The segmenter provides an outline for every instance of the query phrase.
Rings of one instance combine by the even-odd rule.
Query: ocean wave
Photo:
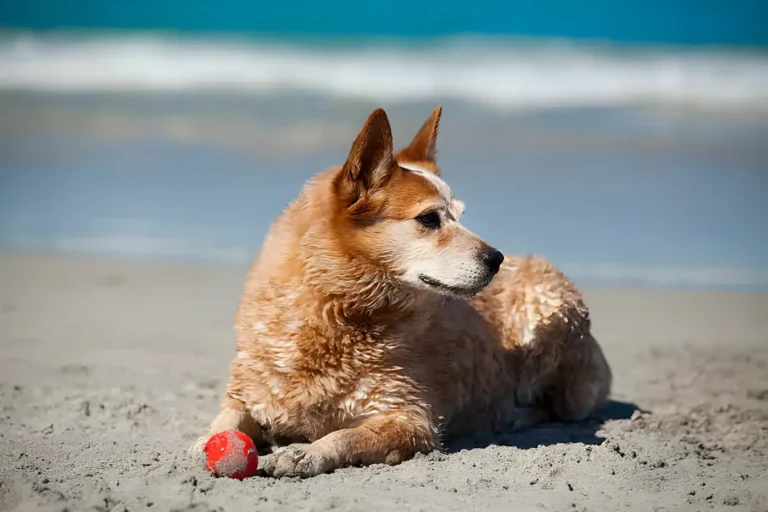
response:
[[[56,92],[144,92],[223,91],[251,94],[310,93],[337,98],[378,102],[445,101],[455,100],[498,108],[603,107],[646,105],[768,112],[768,54],[720,49],[626,48],[559,42],[528,44],[507,40],[457,39],[409,46],[398,42],[339,46],[203,39],[194,40],[155,36],[45,36],[37,34],[16,33],[0,37],[0,90]]]

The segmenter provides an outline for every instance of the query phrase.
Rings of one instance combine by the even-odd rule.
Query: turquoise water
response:
[[[212,32],[279,36],[354,36],[429,37],[465,34],[536,36],[576,39],[602,39],[620,42],[645,43],[737,45],[768,46],[768,2],[761,0],[583,0],[579,1],[559,0],[538,1],[490,0],[471,2],[452,0],[429,1],[389,0],[385,2],[340,0],[329,2],[309,0],[286,2],[179,0],[168,1],[148,0],[71,0],[63,3],[43,0],[5,3],[0,11],[0,25],[34,30],[64,28],[112,28],[136,30],[164,29],[186,32]]]
[[[529,2],[309,2],[93,1],[49,2],[30,0],[0,7],[0,248],[102,254],[125,257],[245,263],[255,255],[270,223],[310,176],[327,166],[340,163],[369,111],[381,105],[389,112],[397,144],[404,144],[438,102],[445,107],[438,147],[446,178],[467,206],[466,225],[506,252],[544,254],[582,284],[722,288],[768,292],[768,29],[768,1]]]

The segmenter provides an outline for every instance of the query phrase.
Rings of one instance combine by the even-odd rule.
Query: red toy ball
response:
[[[216,433],[206,443],[203,450],[206,455],[206,469],[216,477],[227,477],[241,480],[254,474],[258,467],[258,456],[256,448],[252,440],[245,433],[238,431]]]

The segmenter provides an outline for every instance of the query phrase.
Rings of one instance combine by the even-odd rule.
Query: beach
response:
[[[183,2],[103,4],[78,0],[64,9],[19,2],[0,15],[0,116],[0,511],[439,511],[768,511],[768,148],[768,57],[761,5],[710,3],[702,10],[681,2],[548,4],[493,2],[494,8],[450,1],[440,8],[397,2],[373,17],[364,9],[331,9],[324,5]],[[271,223],[315,173],[343,163],[368,114],[378,106],[387,110],[397,148],[406,144],[437,105],[444,106],[437,146],[441,175],[466,207],[462,224],[505,253],[544,255],[584,291],[595,331],[614,373],[611,403],[580,424],[551,424],[494,438],[453,439],[443,450],[391,467],[348,468],[307,480],[215,479],[187,458],[186,450],[216,416],[235,348],[233,321],[249,261],[255,257]]]
[[[432,453],[393,467],[350,468],[307,480],[252,478],[240,481],[213,478],[185,457],[186,446],[203,432],[217,411],[235,344],[232,321],[247,266],[123,260],[98,257],[6,251],[0,254],[0,403],[0,511],[127,510],[346,510],[351,511],[496,510],[726,510],[763,511],[768,505],[768,295],[720,291],[687,291],[619,288],[585,289],[597,336],[615,373],[612,403],[588,420],[575,425],[549,424],[533,430],[488,439],[455,440],[444,453]]]

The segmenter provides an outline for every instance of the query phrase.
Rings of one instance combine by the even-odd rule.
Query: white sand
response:
[[[231,326],[245,269],[4,254],[0,260],[0,510],[288,510],[410,511],[423,510],[490,511],[525,510],[768,510],[768,296],[722,293],[598,290],[586,292],[595,327],[615,374],[614,403],[596,419],[575,426],[551,425],[517,435],[455,443],[452,453],[420,457],[396,467],[351,468],[304,481],[252,478],[242,482],[213,478],[187,462],[183,451],[215,415],[235,343]]]

